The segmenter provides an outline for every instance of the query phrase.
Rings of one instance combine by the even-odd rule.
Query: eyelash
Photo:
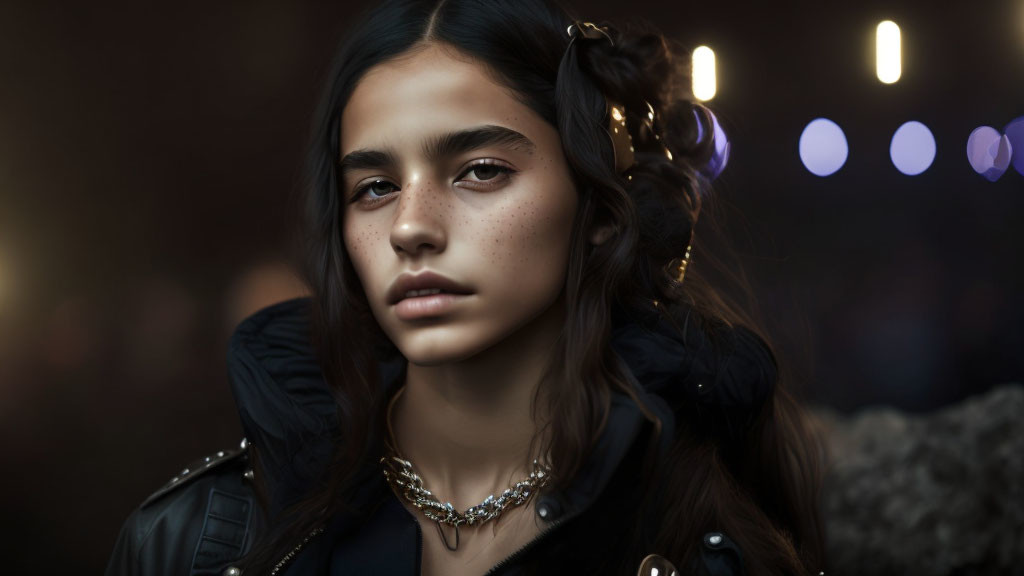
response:
[[[467,167],[460,175],[460,177],[472,172],[475,169],[484,166],[497,169],[500,173],[498,177],[492,178],[491,180],[481,181],[478,183],[489,183],[497,179],[502,175],[507,176],[516,172],[515,170],[494,161],[481,161]],[[359,203],[373,185],[388,183],[383,179],[377,179],[358,188],[352,196],[349,203]],[[386,198],[373,198],[375,199],[362,200],[363,204],[373,205],[386,200]]]

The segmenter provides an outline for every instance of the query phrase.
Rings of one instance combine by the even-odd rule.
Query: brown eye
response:
[[[498,179],[503,175],[507,175],[515,172],[515,170],[493,162],[482,162],[470,166],[463,174],[463,178],[473,172],[476,179],[468,182],[491,183]]]
[[[470,171],[475,173],[478,179],[486,181],[492,179],[508,170],[506,168],[491,164],[481,164],[473,167]]]
[[[357,189],[351,199],[352,202],[359,201],[364,195],[368,196],[369,201],[381,200],[380,196],[386,195],[390,190],[395,188],[394,185],[384,180],[378,179]]]
[[[366,191],[370,193],[377,194],[387,194],[389,188],[393,189],[394,185],[382,180],[378,180],[366,186]]]

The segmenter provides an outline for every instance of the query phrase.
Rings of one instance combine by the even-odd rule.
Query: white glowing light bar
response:
[[[901,76],[901,34],[899,26],[891,21],[887,20],[878,24],[876,31],[876,71],[878,79],[883,83],[890,84],[897,82]]]
[[[707,102],[715,96],[717,90],[716,67],[714,50],[706,46],[699,46],[692,53],[692,90],[696,99]]]

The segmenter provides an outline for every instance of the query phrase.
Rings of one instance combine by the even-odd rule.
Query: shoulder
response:
[[[270,497],[269,509],[277,514],[306,493],[328,466],[333,448],[332,438],[338,426],[338,402],[324,376],[320,360],[312,341],[310,319],[312,300],[306,296],[273,304],[258,311],[238,324],[231,338],[226,359],[231,389],[245,436],[259,448],[260,461],[256,471],[265,483]]]
[[[246,465],[248,460],[248,442],[244,438],[238,448],[219,451],[195,460],[187,464],[183,469],[160,488],[153,493],[142,503],[141,507],[146,508],[167,494],[180,490],[203,477],[212,478],[217,468],[235,468]]]
[[[147,498],[125,521],[107,567],[106,576],[144,574],[149,575],[219,573],[247,552],[252,540],[263,524],[252,479],[250,464],[250,449],[244,439],[239,449],[218,451],[189,463],[185,468]]]

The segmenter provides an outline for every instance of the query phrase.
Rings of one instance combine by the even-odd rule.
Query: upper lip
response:
[[[407,273],[400,274],[389,288],[387,294],[388,304],[394,304],[404,299],[407,292],[413,290],[432,289],[436,288],[448,293],[463,294],[470,294],[471,290],[451,279],[431,271],[426,271],[415,275]]]

